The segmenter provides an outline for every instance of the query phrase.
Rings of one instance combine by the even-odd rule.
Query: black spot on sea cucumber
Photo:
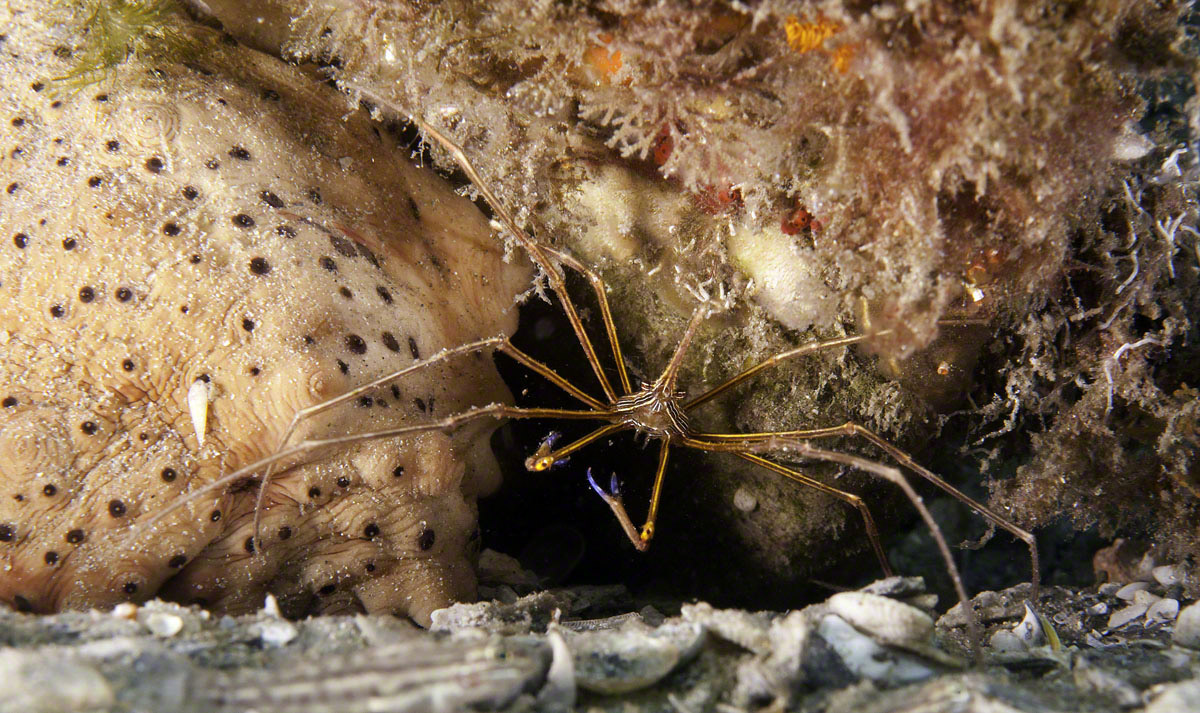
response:
[[[393,384],[391,387],[391,391],[394,398],[398,400],[401,398],[401,391],[397,385]]]
[[[76,239],[72,238],[67,238],[62,241],[62,246],[64,249],[69,251],[74,249],[77,245]]]
[[[246,538],[243,544],[244,550],[248,553],[253,553],[255,550],[254,542],[254,538],[252,536]]]
[[[9,396],[4,398],[0,405],[6,408],[11,408],[17,405],[18,401],[15,397]]]
[[[135,594],[138,590],[138,584],[134,582],[130,581],[126,582],[122,585],[122,590],[127,594]]]
[[[414,337],[410,336],[408,338],[408,343],[412,356],[414,360],[420,360],[420,352],[416,341]]]
[[[95,95],[94,100],[98,102],[107,102],[109,99],[109,95],[105,93]]]
[[[50,315],[55,318],[61,318],[64,316],[65,312],[64,308],[60,305],[52,305],[49,310]]]
[[[197,198],[200,192],[194,187],[190,186],[185,186],[181,191],[184,198],[188,200],[193,200]]]
[[[102,183],[102,178],[98,176],[91,176],[87,181],[87,185],[92,188],[98,188]]]
[[[261,200],[269,206],[273,208],[283,208],[285,205],[284,201],[271,191],[267,190],[263,190],[260,194]]]
[[[236,145],[230,149],[228,153],[230,157],[243,161],[247,161],[251,160],[251,153],[243,147],[238,145]]]
[[[27,122],[23,117],[12,118],[11,122],[12,126],[17,127],[21,127]]]
[[[12,541],[15,535],[14,528],[8,524],[0,524],[0,541],[7,542]]]
[[[418,397],[414,399],[414,403],[420,411],[427,413],[428,407],[425,401]]]
[[[337,265],[333,258],[326,256],[322,256],[318,261],[319,265],[326,270],[332,272],[337,272]]]
[[[232,216],[231,221],[235,226],[246,229],[254,227],[255,221],[249,216],[243,213]]]
[[[160,474],[161,479],[165,482],[169,483],[174,481],[177,477],[177,472],[174,468],[167,467],[162,470]]]
[[[51,566],[55,565],[58,561],[59,557],[58,553],[54,551],[47,551],[44,556],[44,560],[46,564]]]
[[[400,351],[400,345],[394,335],[390,332],[384,331],[381,336],[382,341],[386,348],[394,352]]]
[[[19,187],[19,183],[14,182],[7,185],[6,191],[9,195],[14,194]]]
[[[123,517],[127,511],[126,505],[121,500],[113,499],[108,504],[108,510],[111,516],[115,518]]]
[[[255,257],[250,260],[249,267],[250,272],[256,275],[267,275],[271,270],[270,264],[264,257]]]
[[[345,488],[349,487],[350,483],[350,479],[345,476],[340,476],[336,481],[337,486],[340,488]]]
[[[364,528],[363,534],[365,538],[369,540],[374,538],[379,534],[380,530],[379,526],[375,523],[372,522],[367,524]]]
[[[401,465],[398,465],[393,468],[392,473],[393,477],[399,478],[403,476],[405,472],[405,468]]]
[[[278,92],[272,89],[268,88],[262,90],[261,97],[266,100],[275,101],[279,100],[280,96]]]
[[[68,531],[65,536],[65,541],[69,544],[80,544],[85,538],[84,530],[76,528]]]
[[[57,487],[52,484],[47,484],[42,488],[43,495],[49,497],[54,497],[57,493]]]
[[[321,194],[319,190],[314,188],[308,192],[308,196],[311,202],[319,206],[323,201]]]
[[[145,168],[152,173],[160,173],[163,169],[165,164],[161,158],[156,156],[152,156],[145,161]]]
[[[162,227],[162,233],[167,236],[175,236],[180,235],[181,229],[177,223],[173,222],[167,222]]]
[[[430,528],[425,528],[418,536],[417,543],[419,548],[423,551],[428,551],[433,547],[436,537],[434,530]]]
[[[261,373],[261,369],[256,366],[248,368],[248,373],[252,376],[257,376]]]
[[[120,287],[114,293],[117,300],[123,302],[127,302],[131,300],[133,296],[132,290],[127,287]]]
[[[360,407],[371,407],[374,403],[374,399],[370,396],[364,396],[360,397],[357,402]]]
[[[106,142],[105,146],[108,152],[116,152],[120,150],[120,141],[113,139]]]
[[[27,247],[29,241],[27,234],[18,231],[13,238],[13,242],[16,247],[20,249]]]
[[[290,538],[292,534],[291,528],[287,526],[281,526],[278,531],[278,535],[280,540],[286,540]]]
[[[343,286],[339,288],[339,294],[347,299],[353,299],[353,293],[346,287]]]
[[[38,81],[31,84],[30,87],[34,92],[41,92],[44,88],[45,85],[42,82]]]
[[[321,489],[315,486],[311,486],[308,491],[308,496],[313,499],[319,498],[321,495]]]
[[[334,235],[330,235],[329,240],[335,251],[345,257],[351,258],[356,257],[358,253],[353,242],[341,236]]]
[[[421,217],[420,211],[417,202],[410,196],[408,196],[407,201],[408,207],[412,216],[416,221],[420,221]]]
[[[376,568],[375,564],[371,562],[367,562],[364,567],[365,571],[369,573],[374,572]]]
[[[220,166],[220,162],[216,159],[209,159],[205,161],[205,167],[211,170],[217,170]]]
[[[248,332],[252,332],[255,328],[255,322],[249,318],[245,318],[242,322],[242,326],[244,330]]]
[[[291,239],[296,237],[297,231],[293,227],[286,225],[281,225],[276,227],[276,233],[282,237]]]
[[[215,510],[210,513],[209,519],[213,522],[217,522],[221,520],[222,514],[220,510]]]
[[[328,596],[334,593],[336,589],[336,584],[328,584],[323,586],[317,591],[320,596]]]
[[[393,303],[393,298],[389,290],[381,285],[376,287],[377,293],[380,297],[385,303],[389,304]]]
[[[343,361],[339,359],[335,361],[339,369],[342,374],[348,374],[349,368],[348,364]]]
[[[188,260],[193,264],[199,264],[201,261],[201,256],[197,254],[193,254]]]
[[[99,431],[98,427],[96,423],[91,421],[84,421],[80,426],[81,431],[86,435],[93,435]]]
[[[78,296],[81,303],[89,303],[93,301],[95,297],[95,293],[93,288],[89,286],[85,286],[79,289]]]
[[[366,342],[359,336],[354,334],[346,335],[345,342],[347,347],[352,353],[360,355],[366,353],[367,349]]]
[[[58,166],[63,167],[68,165],[70,161],[68,157],[61,157],[57,159],[56,164]]]
[[[167,566],[173,569],[177,569],[181,568],[186,564],[187,560],[186,556],[182,554],[179,554],[174,556],[168,561]]]
[[[30,601],[25,597],[21,595],[14,595],[13,600],[15,609],[19,612],[24,613],[30,613],[33,611],[33,607]]]
[[[122,369],[128,372],[134,370],[136,366],[132,359],[125,359],[122,363]]]

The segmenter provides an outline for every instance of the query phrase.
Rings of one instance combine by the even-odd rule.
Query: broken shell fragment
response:
[[[841,592],[830,597],[827,603],[830,610],[860,630],[886,643],[897,644],[907,644],[926,641],[933,635],[934,623],[930,616],[916,608],[890,598],[864,592]]]

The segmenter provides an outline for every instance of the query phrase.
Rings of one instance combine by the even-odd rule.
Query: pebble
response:
[[[1200,650],[1200,601],[1189,605],[1180,612],[1175,622],[1173,634],[1173,641],[1176,645]]]
[[[1154,568],[1151,573],[1157,582],[1164,586],[1170,586],[1184,582],[1183,570],[1177,565],[1163,565]]]
[[[1115,596],[1120,599],[1129,601],[1134,599],[1135,595],[1139,592],[1147,590],[1152,586],[1150,582],[1138,581],[1127,584],[1121,587],[1115,592]]]
[[[1152,624],[1163,623],[1175,620],[1178,615],[1180,606],[1178,600],[1164,598],[1152,604],[1146,614],[1147,621]]]
[[[1119,629],[1144,616],[1149,608],[1150,604],[1145,602],[1135,602],[1124,608],[1112,613],[1108,621],[1107,626],[1109,630]]]
[[[733,502],[735,507],[742,512],[749,513],[754,511],[758,505],[757,499],[749,490],[744,487],[740,487],[734,492]]]
[[[170,613],[157,612],[151,612],[142,618],[142,622],[153,635],[163,638],[169,638],[174,636],[182,630],[184,622],[181,617]]]

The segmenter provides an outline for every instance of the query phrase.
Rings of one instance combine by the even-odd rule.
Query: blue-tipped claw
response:
[[[589,467],[586,472],[586,475],[589,483],[595,492],[603,498],[607,500],[609,496],[602,487],[598,485],[592,474],[592,469]]]
[[[592,473],[590,466],[587,470],[587,479],[594,491],[607,501],[616,500],[620,500],[621,495],[619,481],[615,473],[611,476],[610,485],[610,491],[605,491],[597,482]]]

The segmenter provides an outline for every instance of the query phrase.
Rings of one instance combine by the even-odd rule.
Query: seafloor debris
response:
[[[81,90],[60,85],[86,41],[73,25],[47,17],[49,3],[15,0],[0,5],[0,149],[0,350],[0,600],[22,611],[46,612],[166,597],[223,611],[251,611],[272,591],[286,612],[387,611],[427,620],[429,611],[475,595],[471,540],[476,530],[475,496],[496,486],[499,477],[486,438],[494,423],[475,423],[452,438],[440,433],[325,449],[293,460],[267,493],[258,553],[249,527],[257,491],[252,482],[201,498],[148,529],[134,529],[189,492],[273,451],[295,411],[455,345],[515,329],[514,294],[528,287],[528,269],[517,260],[507,264],[482,215],[432,174],[411,165],[407,150],[361,115],[346,117],[341,96],[292,65],[221,40],[220,34],[178,18],[199,47],[186,61],[127,62]],[[299,436],[322,437],[390,427],[508,397],[490,361],[472,356],[362,397],[301,427]]]
[[[270,627],[281,621],[271,605],[251,616],[217,618],[199,609],[155,602],[121,607],[121,611],[34,616],[0,612],[5,648],[0,649],[0,713],[39,711],[150,710],[283,713],[487,710],[500,711],[743,711],[819,710],[836,712],[951,711],[1022,713],[1081,711],[1192,712],[1200,673],[1200,651],[1170,644],[1169,623],[1097,646],[1088,639],[1089,618],[1082,608],[1094,601],[1116,601],[1097,590],[1048,589],[1034,606],[1054,623],[1062,647],[1032,645],[1024,655],[987,648],[982,664],[966,672],[954,653],[955,628],[946,617],[931,627],[924,611],[875,592],[898,591],[894,580],[791,613],[721,610],[702,603],[683,605],[673,617],[635,611],[628,593],[617,588],[549,591],[476,613],[437,632],[426,632],[386,616],[319,617],[297,622],[287,640],[268,642]],[[995,631],[1025,625],[1005,611],[1026,612],[1027,587],[977,598]],[[895,612],[914,625],[898,628],[872,616],[879,611]],[[544,616],[548,596],[565,607]],[[510,629],[513,618],[535,623],[531,628]],[[901,596],[922,596],[910,579]],[[620,613],[595,619],[589,613],[607,609]],[[434,617],[446,623],[455,618],[438,611]]]

